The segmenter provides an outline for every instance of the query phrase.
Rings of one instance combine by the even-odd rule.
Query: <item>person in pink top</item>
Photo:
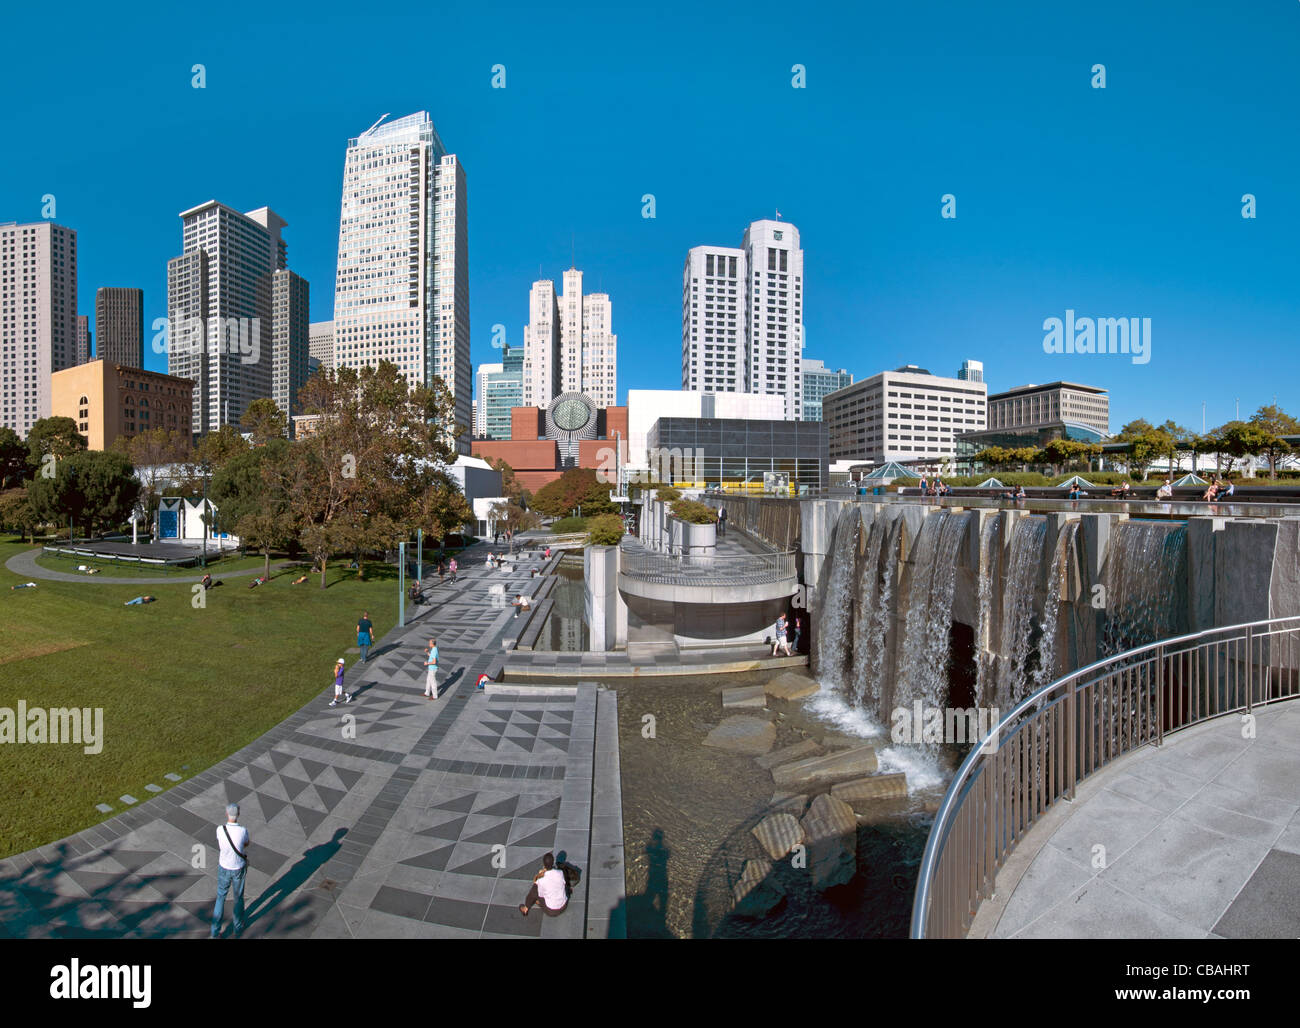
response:
[[[519,907],[522,915],[527,916],[534,905],[540,905],[547,915],[554,916],[562,912],[568,901],[565,875],[556,865],[553,853],[546,853],[543,857],[543,869],[536,874],[525,903]]]

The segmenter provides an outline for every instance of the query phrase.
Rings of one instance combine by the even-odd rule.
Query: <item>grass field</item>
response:
[[[293,588],[289,572],[275,574],[267,585],[248,590],[240,579],[206,594],[206,608],[194,609],[190,585],[161,580],[149,586],[115,584],[105,574],[83,583],[40,581],[36,589],[9,590],[20,579],[2,566],[26,544],[0,541],[0,708],[73,707],[104,708],[103,752],[89,756],[77,745],[0,744],[0,857],[48,843],[105,818],[94,807],[103,801],[122,811],[121,794],[147,799],[146,784],[170,785],[163,777],[169,771],[190,778],[256,738],[331,685],[333,661],[346,654],[349,668],[355,663],[355,625],[361,609],[367,609],[380,637],[396,623],[397,610],[396,568],[368,564],[364,583],[338,565],[328,569],[328,588],[320,590],[318,575]],[[144,590],[158,597],[148,606],[122,606]]]
[[[91,558],[50,554],[43,554],[37,558],[37,564],[50,570],[75,574],[79,564],[97,568],[102,577],[155,578],[162,583],[166,580],[199,577],[204,573],[204,568],[197,565],[185,567],[161,567],[157,565],[126,563],[119,563]],[[241,558],[237,552],[224,558],[208,560],[206,570],[215,577],[233,572],[260,569],[265,566],[265,558],[259,554]],[[273,570],[279,559],[273,556],[272,563]]]

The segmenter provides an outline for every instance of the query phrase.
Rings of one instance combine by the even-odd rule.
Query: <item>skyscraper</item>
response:
[[[309,372],[309,287],[307,281],[287,268],[274,272],[272,279],[272,381],[271,398],[287,418],[299,413],[298,392],[307,380]]]
[[[86,315],[78,315],[76,319],[76,340],[74,364],[79,365],[87,363],[91,358],[93,342],[93,334],[90,325],[90,318]]]
[[[572,267],[562,275],[562,293],[557,297],[552,280],[541,280],[534,283],[530,292],[530,320],[524,331],[523,369],[524,405],[546,408],[554,397],[570,391],[586,394],[600,408],[616,405],[617,392],[617,336],[612,331],[612,303],[607,293],[583,294],[583,272]]]
[[[823,412],[822,401],[825,396],[849,385],[853,384],[853,375],[844,369],[834,370],[825,367],[824,361],[804,358],[801,363],[803,406],[803,421],[821,421]]]
[[[77,331],[76,326],[77,250],[75,231],[48,221],[29,224],[0,223],[0,426],[10,427],[24,439],[35,421],[51,415],[51,373],[73,366],[76,356]]]
[[[480,365],[476,374],[476,400],[474,434],[475,439],[511,439],[511,408],[523,406],[523,350],[519,347],[507,347],[503,353],[503,362]]]
[[[691,390],[750,392],[784,396],[787,420],[803,419],[801,372],[803,341],[803,258],[798,229],[789,223],[762,219],[747,226],[739,249],[703,245],[689,250],[683,271],[682,318],[682,389]]]
[[[317,360],[322,367],[334,368],[334,326],[332,321],[309,323],[309,357]]]
[[[144,356],[143,289],[119,287],[101,287],[96,292],[95,337],[100,342],[97,357],[111,363],[142,370]]]
[[[468,454],[473,384],[470,359],[466,176],[457,156],[447,153],[427,112],[422,111],[385,124],[382,119],[348,143],[345,160],[334,311],[334,361],[338,367],[362,368],[387,360],[397,366],[411,385],[429,385],[439,376],[454,397],[457,423],[465,429],[457,448]]]
[[[248,404],[255,399],[271,397],[275,308],[272,301],[275,275],[287,267],[287,245],[281,235],[288,222],[266,207],[243,214],[213,200],[183,212],[183,253],[168,263],[168,373],[193,380],[192,431],[202,435],[228,424],[238,427]]]

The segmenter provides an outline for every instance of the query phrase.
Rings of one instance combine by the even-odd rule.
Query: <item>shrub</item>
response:
[[[615,546],[620,544],[626,531],[623,521],[618,515],[611,514],[597,516],[588,520],[588,545]]]
[[[656,494],[656,498],[661,501],[669,503],[675,502],[681,500],[682,496],[681,492],[674,488],[668,487],[657,490]]]
[[[550,527],[550,532],[557,534],[568,534],[588,531],[590,518],[576,517],[571,516],[557,520]]]
[[[702,525],[716,523],[716,511],[711,507],[697,501],[679,499],[671,505],[670,509],[672,516],[684,522]]]

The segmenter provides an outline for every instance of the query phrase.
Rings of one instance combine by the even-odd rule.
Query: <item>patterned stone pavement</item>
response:
[[[545,579],[530,577],[541,556],[516,563],[514,574],[487,570],[481,545],[465,557],[458,585],[428,583],[435,602],[372,649],[370,663],[348,668],[346,689],[357,692],[351,704],[330,709],[328,692],[222,763],[103,823],[50,845],[0,861],[0,934],[24,937],[202,937],[207,934],[215,893],[215,833],[228,800],[241,804],[240,822],[250,830],[246,937],[622,937],[623,857],[615,695],[591,683],[475,689],[479,674],[499,667],[522,622],[502,596],[534,592]],[[546,851],[562,854],[584,872],[564,914],[551,919],[536,909],[526,919],[517,910]],[[423,641],[435,634],[447,676],[436,702],[423,698]]]

